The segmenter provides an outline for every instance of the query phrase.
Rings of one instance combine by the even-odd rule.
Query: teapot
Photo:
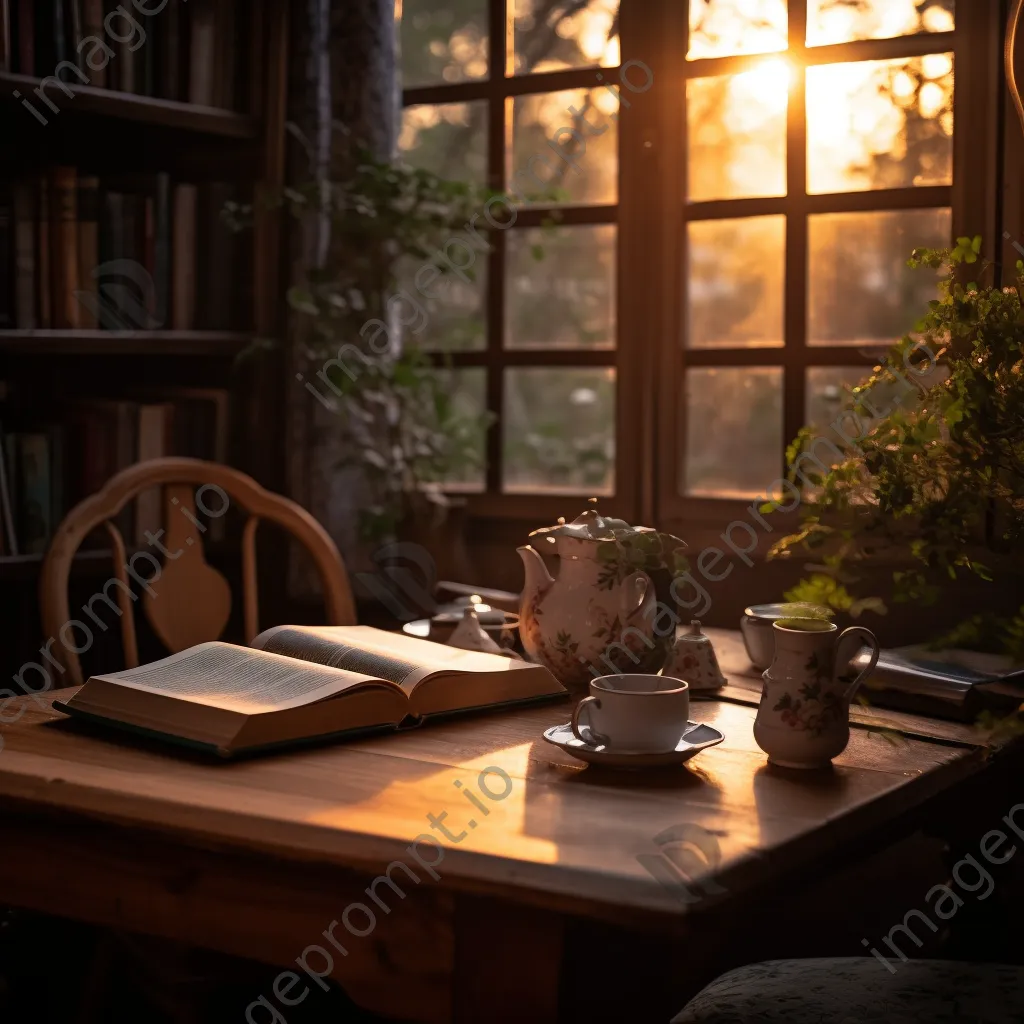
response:
[[[588,509],[573,521],[534,531],[529,536],[552,548],[558,559],[558,578],[552,578],[541,555],[531,544],[517,548],[526,572],[520,611],[520,637],[530,659],[547,667],[571,693],[586,694],[590,679],[615,672],[656,673],[664,661],[671,638],[656,633],[657,599],[653,582],[644,570],[629,571],[618,556],[617,538],[625,532],[656,532],[642,527],[632,527],[622,520],[601,517],[595,509]]]
[[[825,620],[804,618],[779,619],[773,623],[775,651],[771,665],[764,673],[762,695],[753,728],[755,741],[775,765],[792,768],[822,768],[845,749],[850,739],[849,712],[851,699],[878,661],[879,646],[874,634],[864,627],[854,626],[839,633],[836,625]],[[858,672],[851,661],[865,645],[871,650],[867,666]]]

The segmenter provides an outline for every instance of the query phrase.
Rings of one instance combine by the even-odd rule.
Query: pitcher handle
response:
[[[624,579],[620,585],[620,617],[623,624],[641,611],[645,616],[656,599],[655,588],[649,576],[643,570],[639,570]]]
[[[862,641],[860,646],[868,646],[871,650],[870,662],[847,687],[844,698],[847,702],[852,699],[863,682],[876,666],[880,652],[880,647],[876,637],[868,628],[860,626],[852,626],[842,631],[838,637],[835,646],[835,656],[833,666],[833,678],[838,678],[838,672],[840,665],[846,666],[860,648],[851,651],[845,661],[841,661],[847,638],[859,637]]]

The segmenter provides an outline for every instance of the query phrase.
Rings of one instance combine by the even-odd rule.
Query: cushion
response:
[[[1024,1019],[1024,967],[929,960],[892,961],[893,974],[875,957],[767,961],[742,967],[724,974],[698,993],[674,1019],[672,1024],[823,1024],[918,1024],[1020,1024]]]

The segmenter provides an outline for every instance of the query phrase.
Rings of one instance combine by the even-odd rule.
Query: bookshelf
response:
[[[157,406],[169,409],[157,454],[211,456],[213,451],[275,491],[284,487],[284,356],[280,348],[240,361],[255,339],[279,338],[283,321],[281,227],[277,213],[259,208],[252,233],[231,237],[217,216],[226,199],[250,203],[283,184],[290,0],[148,0],[134,18],[147,39],[134,50],[103,29],[103,17],[118,6],[99,0],[0,0],[0,243],[0,449],[11,490],[25,485],[22,439],[49,445],[50,501],[45,527],[49,536],[68,509],[126,463],[154,455],[153,435],[145,444],[141,434]],[[35,590],[45,542],[36,532],[12,547],[6,525],[0,531],[0,614],[9,627],[0,672],[13,673],[42,643]],[[87,594],[110,575],[109,553],[101,549],[80,552],[71,581]],[[91,446],[92,416],[116,425],[104,435],[112,450],[100,460]],[[142,284],[106,269],[125,260],[146,270]],[[219,448],[204,442],[198,422],[215,434]],[[89,53],[112,52],[99,70]],[[14,507],[15,542],[25,516]],[[209,415],[199,407],[211,395]],[[202,450],[179,450],[186,441]],[[126,442],[121,425],[131,424]]]
[[[189,331],[113,331],[76,329],[72,330],[0,330],[0,353],[31,355],[237,355],[253,340],[252,332],[212,331],[193,330]]]
[[[243,140],[259,140],[263,121],[258,117],[227,110],[152,97],[140,96],[75,84],[73,80],[67,84],[73,96],[61,113],[72,112],[77,115],[91,115],[123,121],[136,122],[203,135]],[[18,104],[13,92],[21,92],[23,96],[33,96],[42,83],[41,78],[0,71],[0,90],[9,103]]]

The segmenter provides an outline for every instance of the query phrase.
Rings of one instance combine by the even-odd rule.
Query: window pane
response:
[[[688,226],[688,317],[686,345],[693,348],[750,347],[782,346],[784,339],[785,216],[774,215],[744,219],[690,222]]]
[[[396,269],[399,289],[405,293],[399,316],[408,322],[404,329],[415,343],[428,350],[458,351],[479,350],[486,348],[485,296],[486,292],[486,257],[477,256],[475,265],[463,272],[468,281],[461,275],[449,273],[439,277],[423,267],[437,266],[421,259],[404,258]]]
[[[772,58],[753,70],[736,75],[692,79],[687,84],[687,175],[687,197],[693,201],[786,195],[786,121],[792,66],[782,58]]]
[[[482,368],[461,368],[440,371],[450,385],[451,412],[450,427],[447,432],[451,440],[449,450],[452,467],[450,472],[444,474],[442,482],[451,489],[463,491],[481,491],[485,489],[485,431],[479,429],[478,419],[486,408],[486,370]]]
[[[820,193],[949,184],[952,177],[953,89],[952,54],[932,54],[921,57],[811,67],[807,70],[808,158],[808,191]]]
[[[404,158],[415,167],[431,171],[445,179],[482,185],[486,180],[486,102],[478,102],[435,105],[415,105],[404,108],[399,148]]]
[[[450,0],[446,4],[434,0],[397,0],[395,7],[396,26],[398,30],[401,61],[402,85],[406,88],[486,78],[488,73],[487,0]]]
[[[777,51],[787,48],[788,17],[786,0],[691,0],[689,7],[690,36],[687,58],[691,59]]]
[[[952,31],[954,27],[954,0],[860,0],[856,3],[850,3],[845,0],[809,0],[807,36],[808,45],[818,45],[878,38],[891,38],[919,33]]]
[[[544,72],[583,66],[617,66],[620,60],[618,20],[619,0],[554,0],[511,0],[510,10],[514,12],[514,74]]]
[[[504,384],[504,490],[508,492],[545,492],[594,495],[613,494],[615,450],[615,370],[608,368],[552,369],[506,369]]]
[[[617,120],[618,100],[609,90],[599,88],[594,90],[578,89],[516,97],[513,108],[513,142],[508,178],[510,193],[524,201],[559,202],[582,204],[616,203],[618,191],[618,135]]]
[[[829,427],[846,411],[852,409],[854,403],[848,388],[862,383],[871,377],[871,367],[856,367],[815,367],[807,370],[806,402],[806,424],[811,427],[820,435],[826,437],[834,443],[838,440]]]
[[[882,212],[814,215],[809,218],[809,308],[808,343],[814,345],[888,346],[909,332],[915,323],[927,312],[928,302],[936,297],[937,274],[926,269],[912,270],[905,264],[914,247],[941,247],[949,245],[952,227],[949,208]]]
[[[761,494],[781,475],[783,450],[782,392],[783,370],[775,367],[739,368],[694,368],[687,371],[685,400],[686,420],[686,446],[684,474],[685,493],[693,496],[746,497]]]
[[[505,345],[511,348],[607,348],[615,345],[615,277],[616,227],[604,226],[514,230],[507,234],[507,287]]]

